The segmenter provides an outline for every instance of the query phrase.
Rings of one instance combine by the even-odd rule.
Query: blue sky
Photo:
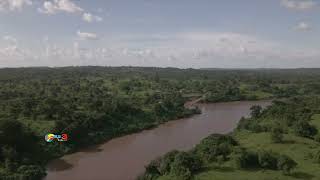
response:
[[[120,66],[124,65],[193,68],[209,67],[228,68],[285,68],[308,67],[320,67],[320,2],[316,0],[268,0],[262,1],[250,0],[119,0],[0,0],[0,67],[43,66],[68,66],[89,65]]]

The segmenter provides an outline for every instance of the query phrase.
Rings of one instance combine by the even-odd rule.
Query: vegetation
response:
[[[272,142],[277,143],[282,143],[283,141],[283,136],[282,132],[283,133],[281,129],[276,127],[277,128],[272,129],[271,132],[271,138]]]
[[[290,180],[297,179],[320,179],[319,169],[320,155],[319,143],[317,139],[319,129],[320,97],[307,95],[305,96],[295,96],[291,98],[274,101],[272,105],[263,110],[257,106],[252,107],[251,117],[241,119],[237,128],[231,135],[219,135],[215,134],[208,137],[202,141],[193,149],[187,152],[198,158],[203,162],[200,169],[192,173],[185,180],[192,179],[201,180],[218,179],[225,180],[237,178],[238,179],[266,179],[286,179]],[[173,172],[158,175],[156,179],[164,180],[169,179],[179,179]]]
[[[145,176],[140,177],[149,179],[162,178],[169,176],[185,179],[191,178],[197,173],[202,173],[204,168],[216,163],[225,164],[237,159],[241,167],[251,167],[266,168],[270,166],[263,164],[252,166],[251,161],[256,152],[250,152],[243,139],[237,137],[246,132],[261,134],[271,132],[277,122],[282,132],[274,131],[271,137],[279,146],[288,141],[287,136],[298,136],[313,142],[318,138],[319,122],[311,119],[313,114],[320,114],[316,97],[320,92],[320,71],[316,69],[274,70],[233,70],[211,69],[205,70],[166,68],[118,67],[80,67],[42,68],[14,68],[0,69],[0,177],[4,179],[41,179],[45,174],[44,167],[48,160],[73,152],[82,147],[108,140],[115,137],[154,127],[167,121],[199,113],[199,108],[186,108],[185,103],[192,99],[199,99],[203,102],[213,102],[297,97],[308,94],[309,98],[292,99],[288,101],[277,101],[267,110],[263,110],[259,107],[252,107],[252,118],[244,118],[240,121],[237,132],[231,136],[213,135],[205,139],[195,148],[189,152],[173,152],[149,165]],[[276,164],[272,164],[273,169],[285,169],[286,173],[290,172],[294,166],[291,159],[276,155]],[[46,143],[43,136],[48,133],[60,134],[67,133],[70,141],[61,143]],[[293,159],[295,161],[300,165],[299,160]],[[288,157],[294,158],[289,153]]]

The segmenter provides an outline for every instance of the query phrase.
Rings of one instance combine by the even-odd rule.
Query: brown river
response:
[[[85,149],[79,152],[65,156],[50,163],[47,168],[47,175],[45,180],[133,180],[144,171],[144,166],[154,159],[174,149],[181,150],[186,150],[190,149],[197,144],[204,138],[213,133],[229,133],[236,127],[237,123],[242,116],[249,116],[251,105],[260,105],[264,107],[270,104],[270,101],[244,101],[240,102],[219,103],[209,104],[201,104],[197,105],[202,109],[202,114],[196,115],[191,117],[169,122],[161,125],[154,129],[113,139],[103,144]]]

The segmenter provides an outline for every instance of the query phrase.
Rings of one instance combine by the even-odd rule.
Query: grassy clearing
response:
[[[280,144],[272,143],[270,137],[270,133],[255,133],[242,131],[236,133],[235,137],[242,146],[249,149],[256,151],[263,150],[269,150],[278,153],[288,155],[298,163],[297,167],[290,176],[283,175],[281,171],[263,170],[240,170],[236,169],[231,161],[227,162],[219,167],[212,164],[206,169],[195,176],[195,180],[235,180],[235,176],[237,180],[257,180],[255,179],[264,180],[294,180],[301,179],[312,180],[310,179],[316,180],[320,179],[320,165],[315,163],[312,158],[312,156],[316,151],[320,149],[320,144],[313,140],[299,137],[287,133],[284,137],[284,143]],[[166,180],[165,178],[170,178],[166,177],[161,180]]]
[[[243,94],[247,97],[256,97],[256,99],[269,99],[273,97],[273,94],[269,92],[265,92],[261,90],[257,89],[254,90],[250,89],[250,87],[251,85],[243,83],[241,83],[239,87],[239,88]]]
[[[256,97],[256,99],[270,99],[273,95],[270,93],[265,92],[261,91],[248,91],[244,94],[248,97]]]

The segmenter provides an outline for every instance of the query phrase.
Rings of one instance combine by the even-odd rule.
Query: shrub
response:
[[[172,174],[176,177],[173,179],[180,180],[190,180],[192,176],[192,174],[189,169],[182,166],[174,166],[173,170],[172,168]]]
[[[275,170],[277,169],[277,155],[275,153],[264,151],[260,151],[258,154],[259,163],[262,168],[270,169]]]
[[[289,157],[285,155],[280,155],[278,158],[277,166],[279,170],[283,170],[281,171],[286,175],[290,174],[291,170],[297,166],[297,163]]]
[[[318,134],[314,136],[314,140],[318,142],[320,142],[320,133],[316,133]]]
[[[317,130],[316,127],[313,126],[308,123],[309,122],[303,121],[298,121],[294,126],[294,131],[296,135],[303,137],[307,137],[309,138],[317,134]]]
[[[146,177],[149,177],[146,179],[153,179],[161,175],[160,174],[160,173],[158,169],[159,165],[159,161],[158,160],[155,160],[151,161],[151,163],[145,167],[145,173]]]
[[[245,150],[242,150],[242,151],[236,154],[235,159],[236,164],[238,168],[245,168],[243,169],[250,168],[262,168],[274,170],[282,170],[285,175],[290,174],[291,170],[297,166],[297,163],[289,157],[285,155],[281,155],[271,152],[263,151],[257,152],[259,153],[249,152]],[[319,159],[320,157],[320,150],[319,152]]]
[[[237,145],[238,143],[230,136],[215,134],[212,135],[202,140],[200,144],[197,145],[195,150],[196,152],[202,160],[210,162],[215,161],[217,161],[218,156],[221,161],[221,158],[226,159],[229,154],[233,151],[233,147]]]
[[[174,161],[175,157],[175,156],[180,152],[175,150],[170,152],[169,152],[164,155],[160,161],[159,170],[160,174],[163,175],[168,174],[170,173],[171,163]]]
[[[252,118],[256,118],[260,117],[262,111],[262,107],[258,105],[255,105],[250,108],[251,112],[251,116]]]
[[[242,130],[240,129],[245,129],[250,131],[258,133],[266,130],[261,126],[257,120],[258,119],[252,118],[246,118],[242,117],[239,122],[238,125],[237,129]]]
[[[283,137],[282,130],[278,128],[274,128],[273,130],[272,128],[271,134],[271,138],[272,142],[277,143],[281,143],[283,141]]]
[[[139,176],[138,179],[141,180],[153,180],[158,178],[159,176],[164,175],[171,175],[175,176],[175,179],[186,180],[190,179],[192,177],[193,173],[197,171],[201,168],[202,168],[202,162],[194,153],[184,152],[174,151],[172,151],[163,156],[163,157],[153,161],[147,166],[145,168],[145,172],[144,174]]]
[[[249,152],[244,150],[245,151],[243,151],[236,155],[235,160],[236,166],[239,168],[247,169],[248,168],[256,168],[260,167],[259,162],[258,156],[257,154],[253,152]]]
[[[181,152],[177,154],[176,155],[174,161],[172,162],[170,172],[177,177],[182,180],[186,180],[190,179],[194,172],[198,171],[202,166],[202,164],[200,160],[194,155],[190,153],[185,152]]]
[[[25,180],[39,180],[46,175],[46,173],[44,169],[42,167],[34,165],[23,165],[19,167],[17,171],[20,175],[20,179]]]
[[[152,180],[156,179],[161,175],[169,174],[171,169],[171,165],[174,160],[176,155],[179,154],[179,151],[174,150],[165,154],[163,157],[152,161],[145,167],[145,172],[136,179],[141,180]]]
[[[315,162],[320,164],[320,150],[318,150],[313,156],[313,158]]]

